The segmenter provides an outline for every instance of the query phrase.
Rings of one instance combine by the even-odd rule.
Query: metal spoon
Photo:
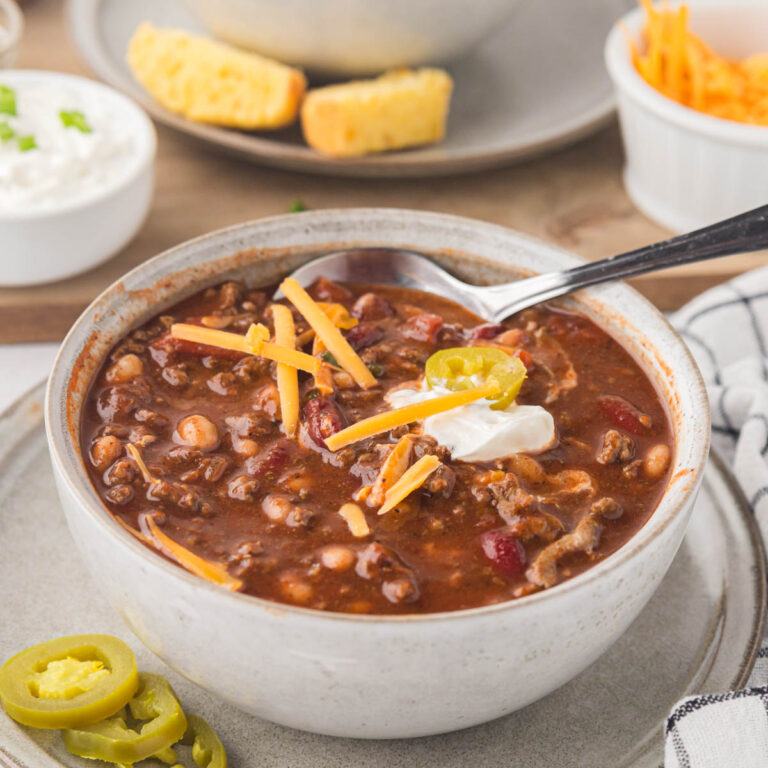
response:
[[[768,204],[693,232],[675,237],[622,254],[562,271],[543,274],[509,283],[490,286],[469,285],[454,277],[423,255],[410,251],[385,248],[364,248],[333,252],[314,259],[293,272],[291,276],[306,286],[321,277],[353,283],[370,283],[391,284],[428,291],[454,300],[491,322],[496,322],[533,305],[591,285],[685,264],[768,248]]]

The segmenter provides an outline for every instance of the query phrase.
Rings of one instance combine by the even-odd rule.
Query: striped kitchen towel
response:
[[[713,444],[729,462],[751,506],[764,540],[768,534],[768,268],[761,268],[740,276],[697,297],[672,318],[673,323],[695,355],[708,388],[712,413]],[[683,699],[672,710],[665,726],[665,768],[768,768],[768,637],[764,635],[757,663],[745,689],[720,695],[704,694]]]

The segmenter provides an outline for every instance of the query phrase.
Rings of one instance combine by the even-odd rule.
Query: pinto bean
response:
[[[356,553],[351,549],[347,547],[336,545],[331,545],[323,549],[321,555],[321,562],[324,567],[334,571],[347,571],[356,563]]]
[[[95,440],[91,448],[91,461],[94,467],[100,471],[104,471],[120,457],[123,451],[123,447],[122,443],[117,437],[110,435],[106,435]]]
[[[292,602],[298,604],[306,604],[313,598],[313,589],[311,585],[301,580],[298,575],[293,572],[286,572],[280,576],[280,583],[282,591],[285,597]]]
[[[182,444],[197,448],[202,451],[211,451],[218,445],[219,439],[218,429],[210,419],[200,414],[193,414],[184,418],[178,423],[174,438]]]
[[[654,479],[659,478],[666,472],[670,464],[671,456],[669,447],[665,444],[660,443],[649,449],[644,458],[643,467],[646,475]]]
[[[106,376],[107,381],[111,383],[123,383],[131,381],[144,373],[144,366],[142,360],[136,354],[130,353],[124,355],[116,360],[107,371]]]

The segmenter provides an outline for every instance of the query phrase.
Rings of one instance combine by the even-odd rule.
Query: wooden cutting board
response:
[[[0,289],[0,342],[60,340],[79,313],[101,290],[137,264],[175,244],[208,231],[250,219],[287,212],[293,200],[300,199],[311,209],[359,206],[388,206],[429,210],[469,216],[517,229],[593,259],[611,255],[666,237],[670,234],[634,210],[621,185],[622,149],[615,124],[579,144],[546,157],[509,168],[446,179],[408,180],[366,180],[318,177],[263,168],[222,156],[160,127],[155,198],[148,220],[134,241],[108,263],[88,273],[50,285],[17,289]],[[19,66],[88,75],[70,39],[60,0],[32,0],[23,4],[26,26]],[[766,254],[753,254],[675,269],[633,281],[636,287],[664,310],[676,308],[700,291],[745,270],[766,263]]]

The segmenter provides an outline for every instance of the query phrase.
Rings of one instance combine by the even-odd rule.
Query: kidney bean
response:
[[[308,433],[311,439],[320,447],[325,448],[325,439],[344,428],[345,420],[337,404],[330,397],[320,396],[308,401],[304,408],[304,416]]]
[[[335,302],[342,303],[351,301],[353,297],[352,293],[345,287],[338,284],[324,277],[320,277],[313,285],[310,290],[317,300],[328,302]]]
[[[360,296],[355,302],[351,310],[351,315],[363,320],[374,320],[392,316],[394,315],[394,310],[387,300],[375,293],[369,292]]]
[[[480,545],[484,554],[497,569],[511,576],[519,576],[524,573],[526,564],[526,552],[521,542],[516,538],[501,530],[491,530],[480,535]]]
[[[384,336],[384,332],[381,327],[372,323],[362,322],[355,327],[348,331],[346,338],[353,349],[358,350],[371,346],[381,340]]]
[[[247,459],[244,466],[249,475],[260,478],[265,476],[282,468],[289,463],[293,456],[293,444],[290,440],[283,438],[274,443],[257,455]]]
[[[401,327],[401,334],[405,337],[420,342],[434,342],[437,334],[443,325],[443,318],[437,315],[426,313],[422,313],[409,318]]]
[[[652,418],[638,409],[622,397],[611,395],[605,395],[598,398],[597,402],[602,412],[613,425],[632,434],[639,435],[652,426]]]
[[[482,340],[488,340],[496,337],[505,331],[505,327],[500,324],[486,323],[472,328],[469,332],[469,341]]]

